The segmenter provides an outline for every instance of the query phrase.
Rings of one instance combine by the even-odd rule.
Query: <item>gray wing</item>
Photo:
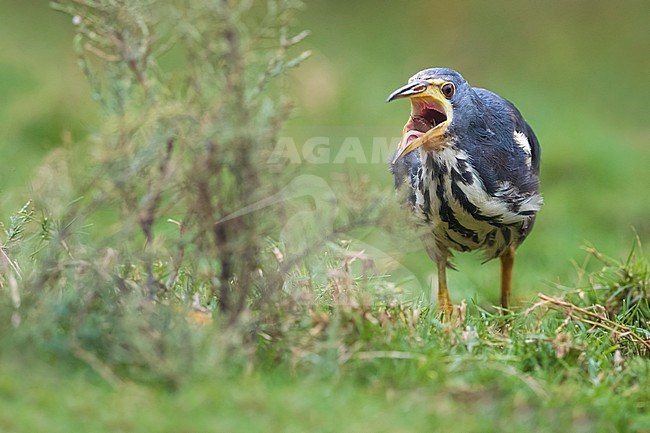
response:
[[[541,152],[539,141],[529,124],[525,121],[518,109],[510,102],[491,92],[483,89],[475,89],[481,101],[488,109],[490,116],[485,119],[491,134],[483,134],[485,143],[476,143],[481,148],[473,154],[477,162],[476,166],[489,193],[493,194],[507,182],[521,193],[527,195],[538,193],[539,185],[540,156]]]

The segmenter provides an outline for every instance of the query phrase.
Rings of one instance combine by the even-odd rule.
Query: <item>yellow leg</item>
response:
[[[442,313],[445,321],[450,320],[453,310],[453,305],[448,292],[446,277],[446,260],[444,259],[442,260],[438,260],[436,261],[438,273],[438,313]]]
[[[514,246],[510,246],[504,251],[500,257],[501,261],[501,305],[504,310],[508,309],[511,293],[511,288],[512,272],[514,264],[515,250]]]

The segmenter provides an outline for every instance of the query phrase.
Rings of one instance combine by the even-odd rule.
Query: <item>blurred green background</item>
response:
[[[588,241],[605,254],[624,259],[631,247],[636,232],[647,246],[650,235],[650,128],[648,121],[650,61],[650,8],[647,1],[464,1],[446,2],[409,0],[388,2],[327,0],[308,2],[296,26],[313,32],[303,46],[314,54],[287,82],[297,107],[283,134],[301,147],[310,138],[319,137],[330,155],[323,164],[306,163],[298,171],[322,176],[336,192],[349,185],[340,174],[365,175],[374,186],[392,195],[392,179],[386,161],[373,157],[373,145],[397,138],[407,117],[407,103],[384,104],[386,96],[419,70],[436,65],[458,69],[472,85],[487,88],[514,102],[534,129],[542,145],[542,190],[546,203],[539,216],[535,230],[521,248],[515,270],[515,299],[526,300],[556,282],[574,284],[576,272],[573,262],[581,263],[586,255],[579,248]],[[0,0],[0,214],[4,220],[29,198],[30,183],[39,164],[58,146],[77,146],[100,125],[101,116],[78,69],[72,48],[73,28],[69,18],[50,10],[45,0]],[[396,250],[390,237],[368,229],[354,235],[376,258],[380,272],[389,273],[397,284],[426,292],[434,266],[417,244],[407,251]],[[480,265],[480,257],[466,254],[458,257],[459,272],[450,273],[452,299],[473,298],[484,305],[498,302],[498,262]],[[345,143],[360,143],[366,163],[355,152],[334,161]]]

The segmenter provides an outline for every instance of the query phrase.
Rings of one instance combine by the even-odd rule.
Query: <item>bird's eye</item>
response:
[[[444,84],[441,88],[441,90],[444,96],[448,99],[449,99],[454,95],[455,91],[455,87],[453,83],[449,82]]]

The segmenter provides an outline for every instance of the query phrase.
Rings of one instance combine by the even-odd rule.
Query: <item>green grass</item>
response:
[[[337,289],[334,280],[304,289],[294,297],[305,302],[299,305],[287,298],[270,313],[249,312],[250,316],[234,328],[222,325],[217,313],[214,323],[203,325],[188,323],[188,309],[159,307],[133,310],[103,301],[95,311],[76,312],[77,300],[40,300],[15,332],[2,332],[0,364],[0,427],[6,432],[57,431],[137,432],[262,431],[351,431],[409,432],[414,431],[514,432],[533,429],[540,432],[647,432],[650,428],[650,350],[647,345],[650,334],[650,262],[638,249],[622,264],[594,253],[602,266],[599,272],[586,275],[582,286],[504,317],[470,304],[449,323],[440,322],[432,305],[408,302],[383,279],[367,282],[351,273],[352,285]],[[344,258],[332,252],[328,269]],[[8,308],[1,308],[1,320],[7,324]],[[585,315],[584,311],[597,313],[602,319]]]
[[[484,372],[482,380],[488,379],[498,385],[487,386],[466,380],[462,367],[480,369],[479,365],[457,367],[447,380],[424,386],[397,389],[380,385],[365,386],[348,379],[313,380],[308,378],[259,375],[233,379],[209,378],[191,383],[176,393],[168,393],[132,384],[121,385],[113,388],[97,383],[83,374],[59,368],[45,368],[41,365],[8,365],[3,358],[2,379],[0,386],[0,428],[7,432],[49,431],[54,432],[86,431],[101,432],[206,432],[210,431],[325,432],[414,432],[418,431],[515,432],[532,428],[540,432],[569,431],[577,432],[646,431],[650,421],[641,411],[648,408],[637,403],[639,391],[621,395],[613,394],[610,386],[559,384],[548,387],[547,395],[537,396],[518,378],[500,371]],[[31,373],[21,378],[27,367]],[[637,385],[648,386],[647,380]],[[53,393],[54,389],[66,391]]]

